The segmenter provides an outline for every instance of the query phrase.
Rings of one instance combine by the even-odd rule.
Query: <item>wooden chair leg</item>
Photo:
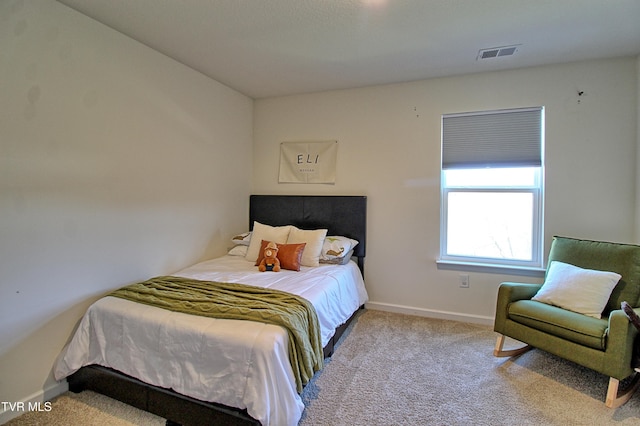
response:
[[[521,354],[533,348],[531,345],[526,345],[520,348],[509,350],[503,350],[506,335],[499,334],[496,342],[493,354],[496,357],[507,357],[516,356]]]
[[[605,403],[606,407],[611,408],[618,408],[629,400],[640,385],[640,374],[635,374],[630,384],[618,395],[619,385],[619,380],[612,377],[610,378]]]

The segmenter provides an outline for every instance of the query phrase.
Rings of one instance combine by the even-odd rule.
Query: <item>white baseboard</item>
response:
[[[367,302],[365,306],[368,309],[384,311],[418,316],[464,322],[492,326],[494,323],[494,318],[492,317],[444,311],[412,307],[385,303],[373,302]]]
[[[21,401],[1,401],[7,404],[0,404],[0,425],[4,424],[17,417],[31,410],[45,410],[46,406],[44,403],[69,390],[67,380],[52,385],[46,389],[41,390]]]

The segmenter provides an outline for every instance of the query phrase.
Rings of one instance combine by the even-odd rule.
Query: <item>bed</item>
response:
[[[72,339],[59,358],[54,369],[55,378],[68,380],[70,391],[93,390],[165,418],[168,424],[237,424],[292,425],[297,423],[304,409],[289,361],[287,331],[280,326],[239,320],[203,317],[168,311],[115,297],[104,297],[89,308]],[[254,263],[246,260],[246,251],[229,255],[199,263],[172,275],[179,278],[247,284],[295,293],[312,303],[317,315],[324,357],[330,356],[337,341],[367,299],[363,276],[366,247],[366,196],[291,196],[251,195],[248,227],[254,236],[265,228],[279,229],[290,225],[299,230],[327,229],[326,236],[341,236],[359,242],[342,261],[310,267],[302,266],[299,272],[288,270],[260,273]]]

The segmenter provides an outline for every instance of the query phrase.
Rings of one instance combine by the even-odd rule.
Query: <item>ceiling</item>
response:
[[[419,80],[428,78],[591,59],[635,55],[640,54],[640,0],[238,0],[57,0],[62,3],[252,98],[260,98]],[[504,46],[518,46],[514,55],[477,60],[479,50]]]

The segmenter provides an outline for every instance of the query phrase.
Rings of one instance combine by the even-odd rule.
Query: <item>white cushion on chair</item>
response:
[[[576,266],[557,261],[551,261],[544,284],[532,299],[541,302],[549,304],[596,318],[600,318],[614,288],[622,276],[614,272],[600,271],[580,268]]]

